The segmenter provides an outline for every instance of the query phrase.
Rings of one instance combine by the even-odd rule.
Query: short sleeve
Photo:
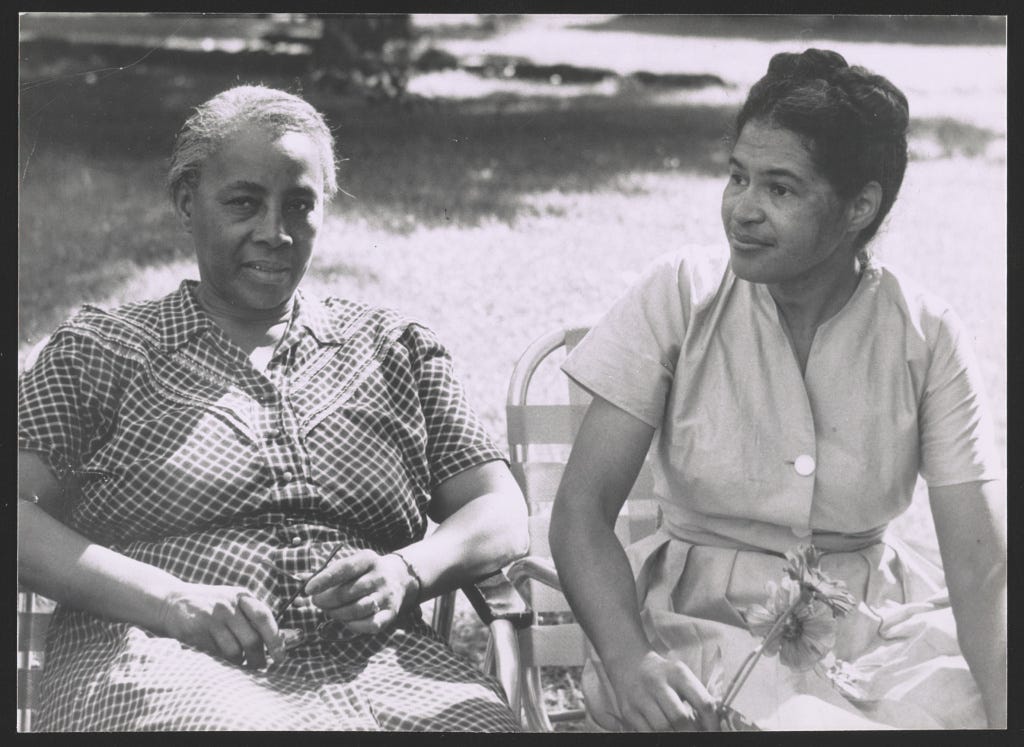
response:
[[[685,330],[689,320],[691,295],[688,264],[681,256],[659,258],[644,274],[640,281],[628,290],[590,331],[562,364],[563,371],[585,389],[599,396],[655,428],[660,426]]]
[[[1002,475],[1000,460],[995,448],[994,431],[984,394],[979,367],[960,320],[951,310],[946,310],[940,318],[919,412],[921,455],[920,473],[931,488],[981,480],[999,479]]]
[[[117,375],[115,361],[91,339],[66,330],[58,330],[41,352],[34,365],[20,377],[18,399],[18,449],[41,453],[57,476],[62,479],[77,470],[103,439],[114,419]]]
[[[504,455],[495,445],[478,416],[469,404],[461,384],[454,374],[453,363],[449,352],[430,330],[417,324],[411,324],[406,331],[402,340],[409,347],[412,368],[417,384],[420,405],[423,414],[426,436],[426,456],[430,471],[430,489],[434,488],[447,479],[469,468],[487,462],[506,459]]]

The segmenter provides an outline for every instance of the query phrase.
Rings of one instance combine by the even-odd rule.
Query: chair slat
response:
[[[562,613],[569,612],[570,608],[567,601],[561,592],[544,584],[531,582],[527,586],[529,597],[530,607],[537,613]]]
[[[530,554],[551,557],[551,553],[548,535],[548,530],[550,522],[550,513],[540,513],[531,515],[528,520],[529,524],[530,544]]]
[[[510,447],[520,444],[572,444],[587,408],[583,405],[519,405],[507,407],[507,434]]]
[[[22,652],[33,651],[42,651],[44,647],[46,634],[52,617],[51,613],[41,613],[19,612],[18,617],[18,650]]]
[[[523,661],[545,666],[579,666],[584,663],[585,641],[581,628],[577,625],[553,625],[533,626],[520,632],[520,647]]]
[[[40,684],[43,674],[43,669],[38,667],[26,669],[19,669],[17,675],[17,709],[22,710],[33,710],[38,707],[40,694]]]
[[[528,462],[523,465],[521,485],[528,500],[533,504],[551,503],[554,499],[566,465],[561,462]]]

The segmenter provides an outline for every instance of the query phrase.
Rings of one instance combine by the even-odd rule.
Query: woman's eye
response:
[[[789,188],[783,185],[779,184],[774,184],[770,186],[770,190],[774,195],[779,196],[784,196],[791,193],[790,192]]]
[[[730,175],[730,183],[741,186],[745,184],[745,178],[742,174],[734,173]]]
[[[289,203],[289,208],[295,211],[305,213],[312,211],[314,206],[311,200],[302,199],[300,200],[295,200]]]
[[[245,196],[228,199],[227,204],[231,206],[244,209],[250,209],[255,207],[256,203],[255,199]]]

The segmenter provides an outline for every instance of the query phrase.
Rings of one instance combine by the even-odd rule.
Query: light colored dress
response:
[[[766,729],[965,728],[986,726],[979,692],[959,650],[942,569],[885,532],[888,523],[908,508],[918,473],[933,487],[1003,477],[977,367],[958,319],[946,305],[877,265],[868,266],[847,305],[818,328],[802,376],[767,287],[737,278],[728,266],[674,256],[660,259],[593,329],[563,365],[567,374],[586,388],[657,429],[650,457],[663,524],[657,533],[628,547],[647,635],[658,651],[680,659],[706,682],[716,648],[721,648],[726,682],[758,641],[746,629],[739,611],[766,600],[765,583],[782,579],[785,550],[810,542],[825,552],[821,568],[846,583],[859,605],[840,621],[834,655],[854,666],[860,692],[848,698],[815,671],[792,672],[775,657],[761,659],[733,706]],[[615,700],[599,659],[591,650],[583,687],[590,716],[603,728],[617,729]]]

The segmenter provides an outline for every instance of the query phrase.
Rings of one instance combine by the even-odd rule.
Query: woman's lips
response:
[[[262,262],[245,262],[242,266],[245,271],[252,276],[262,280],[277,281],[287,277],[290,273],[289,266],[276,263]]]
[[[772,246],[772,242],[753,236],[743,234],[729,233],[730,242],[735,249],[742,251],[752,251],[761,250],[766,248]]]

